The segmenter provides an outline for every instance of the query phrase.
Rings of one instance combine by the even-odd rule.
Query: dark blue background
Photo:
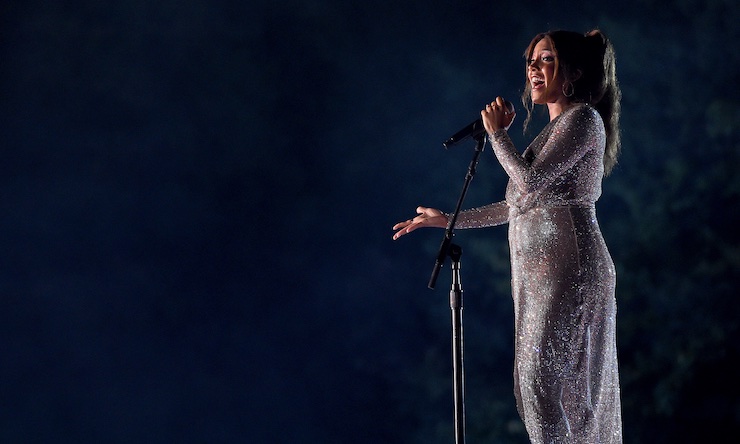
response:
[[[734,360],[738,354],[737,278],[738,168],[738,7],[736,1],[629,1],[598,5],[589,1],[282,1],[5,1],[0,8],[0,297],[0,442],[451,443],[452,416],[449,350],[448,268],[444,268],[435,292],[425,288],[442,232],[421,232],[392,243],[390,227],[420,204],[452,209],[473,150],[443,151],[441,141],[476,117],[483,104],[500,94],[517,103],[524,82],[522,53],[534,33],[550,29],[604,30],[614,41],[623,91],[623,157],[614,175],[606,180],[598,215],[618,267],[619,338],[626,438],[631,442],[691,442],[738,429],[740,408]],[[511,391],[511,311],[506,228],[457,233],[463,248],[469,441],[526,443]],[[467,207],[501,199],[506,178],[490,152],[485,152],[466,202]],[[511,132],[522,149],[534,134],[521,135],[521,115]]]

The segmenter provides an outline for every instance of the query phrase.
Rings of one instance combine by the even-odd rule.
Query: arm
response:
[[[468,210],[461,211],[456,222],[456,228],[479,228],[505,224],[509,219],[509,205],[503,201]],[[449,215],[436,209],[419,206],[417,210],[418,216],[396,224],[392,227],[396,232],[393,237],[394,241],[420,227],[431,227],[446,228],[449,222]],[[508,111],[503,98],[498,97],[495,102],[485,106],[487,110],[480,112],[483,118],[488,113],[495,109],[495,124],[503,128],[507,128],[513,120],[515,115],[513,111]],[[488,125],[487,119],[484,119],[484,124]]]
[[[506,201],[501,201],[479,207],[461,211],[456,222],[455,228],[462,229],[477,228],[481,228],[501,225],[508,222],[509,218],[509,207]]]
[[[585,106],[580,106],[576,109],[562,115],[558,121],[554,123],[551,134],[541,150],[530,165],[517,151],[505,130],[499,129],[489,136],[494,152],[502,166],[514,184],[522,193],[527,194],[535,192],[547,186],[563,173],[569,169],[588,151],[598,147],[599,141],[604,139],[591,137],[592,131],[597,130],[603,134],[603,124],[600,117],[595,109]]]
[[[455,228],[461,229],[474,228],[480,228],[500,225],[508,222],[509,216],[509,208],[505,200],[480,207],[467,210],[461,211],[456,222]],[[436,209],[419,206],[416,210],[418,214],[416,217],[396,224],[392,227],[396,232],[393,237],[394,240],[415,230],[421,227],[427,227],[446,228],[449,222],[450,215]]]

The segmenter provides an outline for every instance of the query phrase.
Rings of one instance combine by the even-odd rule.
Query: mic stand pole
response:
[[[452,319],[452,343],[454,409],[455,431],[455,444],[465,444],[464,374],[463,351],[463,334],[462,311],[463,307],[462,294],[462,288],[460,276],[460,262],[462,251],[460,247],[452,243],[453,231],[466,194],[475,172],[485,141],[485,132],[475,137],[476,144],[474,155],[467,172],[461,194],[458,200],[456,208],[449,220],[435,263],[428,287],[434,289],[439,272],[447,256],[451,257],[452,265],[452,285],[450,293],[450,304]]]
[[[453,274],[451,291],[450,292],[450,306],[452,318],[452,339],[453,345],[452,350],[453,372],[454,411],[455,427],[455,444],[465,444],[465,418],[464,395],[464,374],[463,351],[463,334],[462,311],[463,306],[462,295],[462,287],[460,277],[460,260],[462,253],[462,249],[458,246],[452,243],[449,254],[452,262],[452,270]]]

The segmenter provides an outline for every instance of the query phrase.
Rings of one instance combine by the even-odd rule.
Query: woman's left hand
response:
[[[481,116],[485,129],[489,135],[500,129],[508,129],[514,119],[516,114],[514,110],[507,107],[506,102],[500,95],[495,101],[488,104],[485,107],[481,112]]]

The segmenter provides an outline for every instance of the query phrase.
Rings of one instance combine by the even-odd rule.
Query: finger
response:
[[[403,227],[399,230],[393,235],[393,240],[396,240],[402,236],[408,234],[413,231],[418,227],[418,224],[410,224],[410,225]]]
[[[409,225],[401,231],[404,234],[408,234],[417,229],[421,224],[421,222],[416,222],[418,223],[413,223]]]
[[[406,227],[405,225],[398,228],[401,228],[397,230],[395,234],[394,232],[393,239],[395,240],[399,238],[405,234],[407,234],[406,229],[407,225]]]
[[[393,228],[394,230],[399,229],[406,227],[411,224],[414,223],[414,219],[413,218],[408,220],[397,223]]]
[[[437,209],[429,207],[423,207],[421,206],[417,208],[417,212],[420,215],[413,219],[419,223],[423,223],[426,219],[438,216],[442,213]]]
[[[502,109],[507,116],[510,115],[515,114],[515,111],[513,107],[513,104],[507,102],[503,97],[498,97],[497,100],[500,100],[500,105]]]
[[[409,221],[403,221],[405,222],[400,222],[395,224],[392,228],[392,230],[397,230],[403,228],[409,224]]]

